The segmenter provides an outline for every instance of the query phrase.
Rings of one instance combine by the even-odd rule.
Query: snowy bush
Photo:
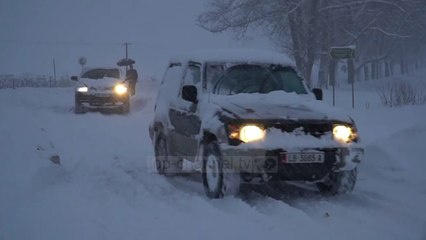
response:
[[[399,81],[397,82],[389,82],[387,86],[383,87],[379,91],[381,101],[384,106],[393,107],[409,105],[418,105],[426,103],[426,87],[413,87],[410,83]]]

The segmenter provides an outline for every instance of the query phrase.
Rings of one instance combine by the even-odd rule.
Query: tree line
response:
[[[390,76],[397,73],[405,74],[412,70],[426,66],[426,0],[209,0],[207,10],[198,17],[198,24],[206,30],[217,33],[227,31],[232,31],[239,37],[245,37],[250,29],[259,29],[270,38],[279,50],[293,56],[297,67],[301,72],[309,85],[312,85],[313,68],[316,63],[319,67],[318,76],[318,85],[322,86],[335,83],[335,74],[338,63],[329,56],[329,49],[334,46],[345,46],[352,45],[356,46],[356,59],[347,61],[348,83],[357,80],[370,80]]]

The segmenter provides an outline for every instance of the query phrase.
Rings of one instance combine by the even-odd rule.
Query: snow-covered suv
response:
[[[122,113],[128,113],[130,106],[128,87],[128,83],[119,68],[84,68],[80,76],[81,77],[73,76],[71,79],[78,82],[75,91],[75,113],[78,114],[84,113],[87,111],[105,109],[111,109],[118,110]]]
[[[211,198],[220,198],[229,193],[236,194],[241,183],[257,184],[272,181],[304,181],[316,183],[320,192],[333,194],[352,191],[356,182],[357,166],[363,158],[363,150],[358,143],[359,139],[354,121],[345,114],[338,114],[335,109],[328,107],[322,103],[322,91],[318,89],[310,90],[295,69],[294,65],[286,56],[277,53],[260,51],[214,51],[177,57],[172,59],[164,77],[157,99],[154,119],[150,126],[150,134],[154,147],[158,174],[173,175],[181,173],[183,159],[199,163],[206,195]]]

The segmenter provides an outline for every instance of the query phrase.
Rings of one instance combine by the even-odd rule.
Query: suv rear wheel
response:
[[[225,165],[219,148],[216,142],[212,142],[205,145],[203,150],[202,173],[202,178],[205,191],[206,195],[210,198],[222,198],[226,195],[235,195],[239,192],[240,186],[240,175],[234,170],[226,168],[227,163]]]
[[[170,156],[169,151],[167,140],[167,138],[162,134],[160,134],[157,138],[155,144],[155,155],[156,167],[157,171],[160,175],[164,175],[169,176],[178,175],[182,173],[182,163],[183,165],[182,159],[179,158],[175,156]]]
[[[327,195],[334,195],[342,193],[351,193],[354,188],[357,178],[357,170],[355,167],[355,169],[348,171],[344,171],[334,172],[330,174],[326,177],[324,181],[320,182],[317,183],[317,186],[320,192]]]

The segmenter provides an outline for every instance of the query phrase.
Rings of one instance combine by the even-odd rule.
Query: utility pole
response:
[[[126,42],[124,43],[125,47],[125,57],[127,60],[128,56],[128,46],[132,44],[130,43]],[[126,72],[128,70],[128,66],[126,66]]]
[[[53,58],[53,70],[54,78],[53,78],[55,82],[56,80],[56,65],[55,58]]]
[[[128,58],[128,45],[132,44],[127,42],[126,42],[124,43],[125,47],[125,57]]]
[[[348,70],[348,77],[351,83],[352,102],[352,108],[355,108],[355,95],[354,84],[355,80],[354,65],[353,59],[349,59],[347,60]]]

